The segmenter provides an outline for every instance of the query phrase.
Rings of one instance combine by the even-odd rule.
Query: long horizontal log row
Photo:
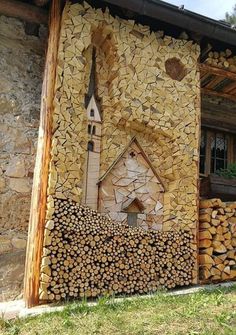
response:
[[[220,281],[236,279],[236,203],[224,203],[219,199],[213,199],[209,200],[202,200],[200,203],[199,229],[200,227],[199,238],[199,251],[200,279],[203,281]]]
[[[117,223],[91,209],[79,205],[71,200],[63,200],[57,199],[54,204],[55,211],[52,220],[47,220],[44,242],[44,249],[41,267],[40,300],[58,300],[76,297],[96,297],[103,294],[121,294],[144,293],[156,290],[161,287],[171,288],[188,285],[193,281],[192,275],[195,262],[193,237],[187,232],[182,231],[176,232],[169,232],[145,231],[139,228],[131,228],[121,223]]]

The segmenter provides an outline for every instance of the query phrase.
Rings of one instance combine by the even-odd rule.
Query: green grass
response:
[[[88,335],[92,334],[113,335],[162,335],[166,334],[171,335],[177,335],[181,334],[186,335],[207,335],[236,334],[236,286],[226,289],[215,290],[211,292],[205,291],[191,295],[177,296],[168,296],[164,293],[155,294],[152,298],[136,298],[132,300],[125,300],[116,303],[114,299],[100,299],[98,305],[94,307],[89,307],[86,302],[80,303],[69,303],[63,312],[57,312],[29,318],[5,322],[0,320],[0,334],[9,335],[62,335]]]

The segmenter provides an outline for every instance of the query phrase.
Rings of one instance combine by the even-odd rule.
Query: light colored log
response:
[[[226,247],[219,241],[213,241],[212,244],[213,247],[215,252],[220,253],[226,253],[227,251]]]
[[[206,239],[210,240],[212,239],[212,235],[211,235],[210,231],[206,230],[202,231],[200,231],[199,234],[199,238],[200,240],[204,240]]]

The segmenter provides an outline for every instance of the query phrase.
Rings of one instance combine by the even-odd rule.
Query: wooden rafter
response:
[[[220,76],[224,78],[229,78],[227,79],[235,80],[236,82],[236,73],[222,69],[216,67],[210,66],[211,65],[201,63],[199,66],[201,72],[204,71],[210,74],[217,75],[215,76]]]
[[[236,81],[226,86],[223,90],[224,93],[230,93],[236,89]]]
[[[210,89],[218,84],[222,81],[222,77],[218,76],[217,76],[207,84],[203,87],[209,89]]]
[[[205,88],[201,88],[201,92],[204,94],[211,95],[224,98],[236,101],[236,96],[226,93],[214,91],[215,90]]]
[[[13,17],[19,18],[25,21],[34,23],[43,24],[48,24],[48,14],[47,10],[22,2],[14,0],[0,0],[0,14],[8,16]]]
[[[201,63],[200,65],[199,63],[201,82],[201,93],[211,95],[228,99],[236,101],[235,90],[236,92],[236,73],[223,69],[218,68],[210,65]]]
[[[46,5],[49,1],[50,0],[34,0],[35,5],[42,7],[42,6]]]
[[[24,294],[25,302],[27,307],[33,307],[39,303],[39,292],[40,266],[43,244],[45,222],[46,204],[48,173],[50,157],[51,129],[53,107],[53,103],[55,83],[57,59],[58,45],[60,32],[61,10],[61,4],[60,0],[53,0],[52,2],[50,16],[50,24],[48,46],[46,61],[42,91],[38,144],[35,167],[32,194],[29,227],[28,240],[26,258]]]

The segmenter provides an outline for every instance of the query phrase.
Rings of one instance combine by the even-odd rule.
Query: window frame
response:
[[[234,146],[235,138],[235,134],[223,131],[216,128],[212,129],[213,128],[201,127],[200,139],[199,150],[199,173],[200,177],[205,177],[214,172],[211,172],[211,161],[212,157],[211,152],[211,139],[213,135],[215,137],[217,133],[223,134],[227,140],[227,164],[232,163],[234,162],[235,152]],[[200,173],[200,154],[201,136],[203,130],[205,133],[205,139],[206,143],[205,152],[205,169],[204,173]]]
[[[94,145],[94,141],[90,140],[89,142],[88,140],[87,147],[87,151],[90,152],[94,152],[94,148],[95,150]]]

